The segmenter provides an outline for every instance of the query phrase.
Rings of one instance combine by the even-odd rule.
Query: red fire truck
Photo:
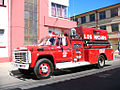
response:
[[[64,69],[69,68],[76,67],[93,64],[97,65],[99,68],[103,68],[105,64],[105,60],[113,60],[113,49],[112,49],[109,41],[108,40],[107,31],[93,28],[83,27],[75,27],[77,28],[73,28],[70,30],[65,30],[63,33],[65,34],[53,35],[52,35],[42,39],[37,46],[28,46],[20,47],[14,50],[13,57],[14,65],[18,67],[19,71],[24,74],[30,74],[32,71],[38,79],[42,78],[46,78],[50,77],[53,72],[57,69]]]

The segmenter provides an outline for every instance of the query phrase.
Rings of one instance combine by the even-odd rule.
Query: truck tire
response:
[[[51,61],[45,58],[41,58],[43,59],[38,60],[34,68],[34,73],[37,79],[40,79],[49,78],[53,72],[53,65]]]
[[[98,63],[97,67],[99,68],[103,68],[105,64],[105,57],[102,55],[100,55],[98,59]]]
[[[24,74],[25,75],[30,75],[32,73],[32,69],[27,70],[23,69],[18,69],[20,73]]]

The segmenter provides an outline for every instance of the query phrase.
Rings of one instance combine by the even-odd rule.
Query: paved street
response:
[[[89,66],[80,67],[76,68],[59,71],[56,71],[52,77],[48,79],[38,80],[36,80],[32,74],[28,76],[25,76],[19,73],[17,69],[15,68],[9,63],[0,64],[0,69],[1,67],[0,73],[1,71],[0,78],[0,90],[8,89],[15,90],[29,89],[34,90],[32,89],[39,90],[48,90],[46,89],[53,90],[57,90],[55,89],[62,90],[74,90],[72,89],[79,90],[89,90],[87,89],[94,90],[120,90],[120,86],[119,82],[120,78],[120,61],[118,60],[113,60],[115,61],[106,62],[106,66],[102,69],[97,69],[91,65]]]
[[[120,68],[119,68],[112,70],[103,72],[96,74],[95,74],[88,76],[80,78],[74,79],[69,80],[65,81],[52,84],[43,86],[41,86],[34,88],[28,89],[31,90],[120,90]]]

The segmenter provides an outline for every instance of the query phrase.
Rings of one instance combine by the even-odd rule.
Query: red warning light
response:
[[[52,32],[52,35],[55,35],[55,32]]]

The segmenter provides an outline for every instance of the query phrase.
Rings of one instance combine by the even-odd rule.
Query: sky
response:
[[[69,17],[84,13],[90,11],[94,10],[108,6],[115,4],[120,3],[120,0],[69,0],[69,9],[68,13]]]

